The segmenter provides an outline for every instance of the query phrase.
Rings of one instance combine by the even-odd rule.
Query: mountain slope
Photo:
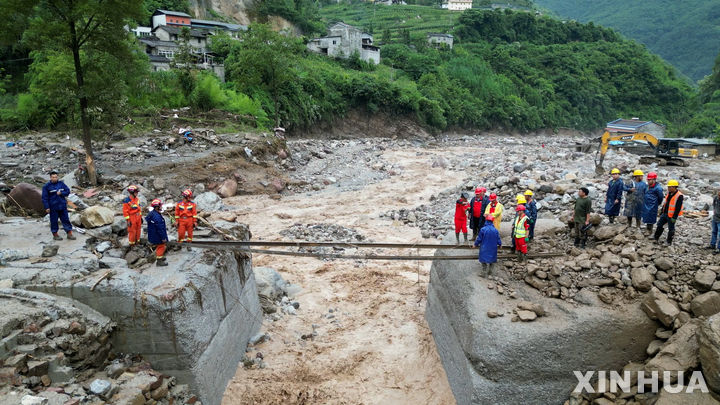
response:
[[[694,81],[700,80],[711,71],[714,59],[720,50],[720,0],[689,0],[683,1],[665,0],[535,0],[538,5],[552,11],[561,17],[576,19],[582,22],[591,22],[616,29],[623,34],[644,44],[652,51],[665,59]]]

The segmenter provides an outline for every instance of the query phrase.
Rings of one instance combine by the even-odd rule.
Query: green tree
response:
[[[392,35],[390,30],[389,28],[385,28],[382,33],[381,41],[383,44],[387,44],[391,43],[392,39]]]
[[[104,72],[123,73],[112,70],[117,68],[124,69],[121,64],[107,64],[114,61],[133,61],[134,49],[124,28],[129,19],[139,19],[142,15],[142,0],[4,0],[0,6],[0,15],[10,12],[5,7],[13,8],[15,12],[15,19],[8,21],[0,21],[0,30],[14,29],[6,26],[14,21],[26,22],[27,28],[23,35],[23,43],[31,49],[60,57],[65,56],[72,60],[73,80],[54,84],[67,89],[78,103],[84,148],[89,179],[92,184],[98,184],[92,145],[90,109],[94,107],[102,108],[104,103],[103,92],[109,87],[116,86],[116,81],[110,80],[97,87],[98,83],[88,83],[88,78],[94,76],[102,76]]]
[[[230,51],[225,63],[227,76],[241,87],[245,94],[251,94],[258,90],[266,91],[272,99],[275,124],[279,126],[282,106],[281,99],[283,91],[295,78],[294,67],[297,63],[299,56],[305,48],[301,40],[297,38],[280,34],[270,29],[269,25],[261,24],[253,24],[243,35],[241,41]]]

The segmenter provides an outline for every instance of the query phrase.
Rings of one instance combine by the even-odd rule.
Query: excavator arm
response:
[[[646,141],[656,149],[659,141],[655,136],[647,133],[624,133],[612,134],[606,130],[600,139],[600,145],[595,159],[596,167],[596,173],[600,174],[604,173],[603,162],[606,154],[612,141],[632,142],[637,141]]]

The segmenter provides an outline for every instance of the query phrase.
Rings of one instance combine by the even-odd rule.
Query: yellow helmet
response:
[[[522,195],[517,195],[517,203],[520,204],[526,204],[527,202],[524,196]]]
[[[613,168],[611,172],[611,174],[620,174],[620,170],[617,168]]]
[[[677,187],[679,186],[679,182],[677,180],[671,179],[673,180],[669,180],[667,184],[668,187]]]
[[[534,195],[532,191],[530,190],[526,190],[524,193],[525,196],[532,196]]]
[[[633,172],[633,176],[642,176],[645,174],[642,172],[643,171],[638,169]]]

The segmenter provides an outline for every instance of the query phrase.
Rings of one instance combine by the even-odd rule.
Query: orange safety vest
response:
[[[188,202],[182,201],[176,205],[175,216],[176,219],[185,219],[190,218],[197,219],[197,211],[195,202],[190,201]]]
[[[139,202],[139,198],[130,196],[124,200],[123,207],[123,215],[126,220],[130,220],[130,216],[141,215],[141,208]]]
[[[683,194],[678,190],[668,202],[668,200],[670,197],[669,193],[666,199],[666,204],[670,204],[668,206],[668,217],[672,218],[676,218],[674,215],[676,209],[676,205],[678,198],[678,197]],[[684,212],[681,207],[681,209],[678,215],[679,216],[680,216],[684,214]]]

